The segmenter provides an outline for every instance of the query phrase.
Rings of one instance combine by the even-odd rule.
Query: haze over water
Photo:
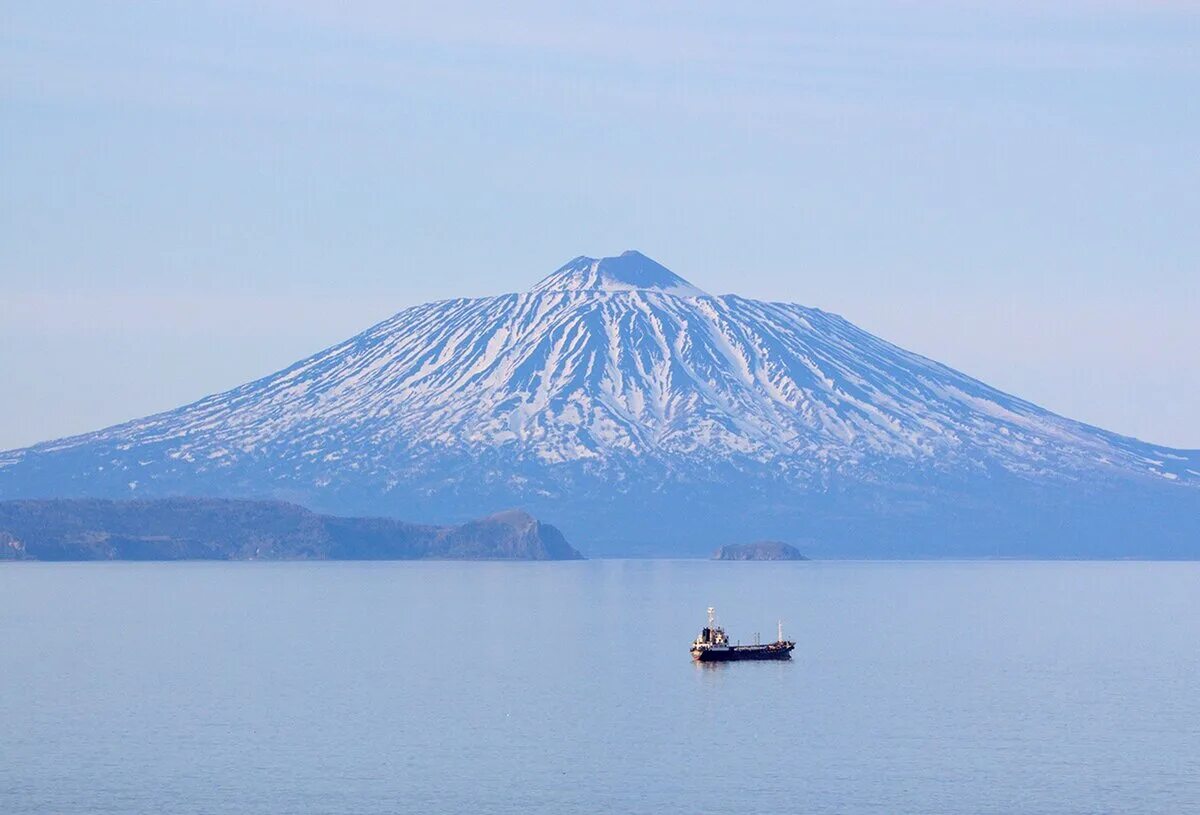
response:
[[[1120,562],[713,563],[700,561],[594,561],[573,563],[19,563],[0,566],[0,811],[8,813],[371,813],[780,812],[847,813],[1149,813],[1200,811],[1200,564]],[[695,666],[687,651],[711,604],[734,639],[772,638],[778,617],[798,644],[794,662]]]

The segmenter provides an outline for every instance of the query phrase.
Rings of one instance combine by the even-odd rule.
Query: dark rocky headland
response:
[[[520,511],[508,511],[458,525],[444,526],[416,524],[388,518],[338,517],[318,514],[286,502],[184,498],[125,501],[69,499],[0,501],[0,559],[41,560],[257,560],[335,559],[350,560],[435,559],[484,560],[559,560],[583,558],[556,528]]]
[[[788,544],[776,541],[760,541],[755,543],[725,545],[716,550],[712,556],[713,560],[757,561],[804,560],[809,559],[794,547]]]

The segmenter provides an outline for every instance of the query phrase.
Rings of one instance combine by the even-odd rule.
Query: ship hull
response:
[[[776,660],[790,660],[793,646],[777,647],[770,645],[761,646],[735,646],[724,649],[710,649],[694,650],[692,653],[694,660],[702,662],[747,661]]]

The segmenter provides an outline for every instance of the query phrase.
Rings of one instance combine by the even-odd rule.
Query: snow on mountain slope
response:
[[[51,476],[70,494],[253,491],[297,499],[322,509],[387,512],[421,496],[431,511],[474,516],[499,507],[469,505],[473,499],[512,505],[549,502],[570,517],[572,503],[596,503],[644,502],[646,495],[726,484],[735,492],[749,482],[768,507],[843,488],[951,485],[977,496],[999,483],[1063,489],[1129,484],[1200,496],[1200,455],[1143,443],[1062,418],[918,355],[897,348],[828,313],[802,306],[709,295],[638,252],[614,258],[576,258],[525,293],[437,302],[409,308],[357,336],[270,376],[181,408],[89,434],[0,455],[0,495],[18,495]],[[675,511],[665,497],[655,517]]]

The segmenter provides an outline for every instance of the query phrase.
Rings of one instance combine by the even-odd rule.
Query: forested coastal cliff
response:
[[[351,560],[400,559],[447,559],[544,560],[581,559],[582,555],[569,544],[559,530],[520,511],[508,511],[458,525],[424,525],[386,518],[362,518],[321,515],[286,502],[185,498],[126,501],[82,499],[0,501],[0,559],[43,560],[168,560],[201,559],[238,560],[340,559]]]

